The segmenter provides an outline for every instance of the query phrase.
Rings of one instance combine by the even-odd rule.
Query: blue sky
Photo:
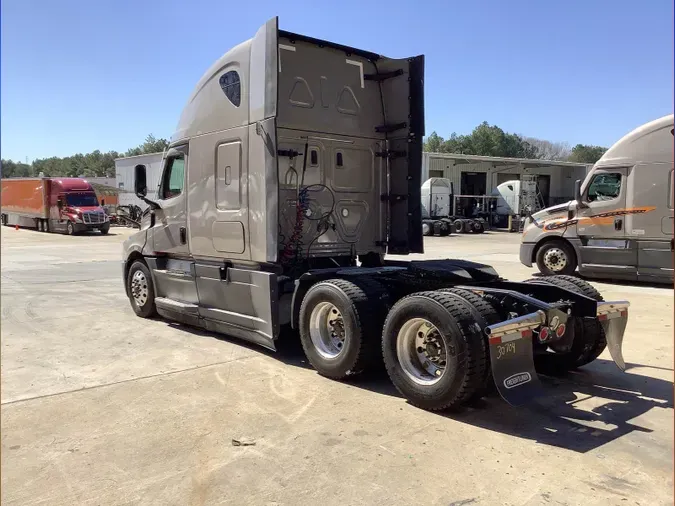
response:
[[[269,18],[279,14],[281,28],[395,57],[426,54],[426,131],[446,136],[452,132],[467,133],[484,119],[508,131],[555,141],[609,145],[636,126],[673,111],[673,0],[564,0],[464,0],[460,1],[344,0],[245,1],[99,0],[2,0],[1,21],[1,157],[22,160],[100,150],[123,150],[141,143],[148,133],[167,138],[172,134],[182,108],[195,83],[214,60],[232,46],[250,37]]]

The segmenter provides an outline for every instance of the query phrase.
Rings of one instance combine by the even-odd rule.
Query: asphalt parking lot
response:
[[[528,407],[516,409],[493,397],[455,414],[434,414],[412,407],[393,390],[385,376],[370,376],[347,384],[324,379],[306,366],[300,346],[291,341],[283,342],[276,354],[223,337],[195,331],[162,320],[145,321],[132,314],[121,280],[121,244],[129,229],[112,229],[110,236],[67,236],[1,228],[2,456],[2,505],[221,504],[333,504],[524,505],[563,504],[672,505],[673,479],[673,288],[595,283],[607,299],[628,298],[632,305],[623,348],[629,371],[621,374],[605,352],[596,362],[565,378],[544,378],[549,396]],[[518,263],[518,234],[492,233],[426,239],[427,258],[464,258],[492,264],[504,277],[520,281],[534,273]],[[235,446],[232,439],[256,444]]]

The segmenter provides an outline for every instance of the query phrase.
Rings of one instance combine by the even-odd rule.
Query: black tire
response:
[[[482,222],[478,221],[475,221],[473,224],[473,229],[474,233],[479,234],[480,234],[484,233],[485,229],[485,228]]]
[[[481,384],[470,398],[469,401],[480,399],[495,389],[490,363],[489,346],[488,337],[485,333],[485,329],[488,325],[492,325],[498,323],[502,320],[494,307],[487,301],[475,293],[468,290],[453,288],[441,289],[440,292],[450,293],[464,300],[471,310],[475,320],[480,329],[480,334],[486,359],[486,365]]]
[[[453,222],[453,228],[455,233],[458,234],[463,233],[465,228],[465,225],[463,221],[458,219]]]
[[[548,276],[557,275],[569,275],[575,272],[577,265],[577,259],[574,250],[568,242],[561,240],[553,240],[543,244],[537,251],[536,256],[536,263],[538,268],[541,273]],[[557,263],[564,262],[564,266],[559,269],[555,270],[547,266],[547,262],[553,266],[552,261],[556,261]],[[547,260],[546,256],[550,254],[550,258]]]
[[[452,235],[453,227],[453,222],[451,219],[447,218],[442,218],[441,220],[444,224],[445,225],[448,232],[447,231],[447,235]]]
[[[449,226],[448,225],[445,221],[440,221],[440,230],[439,235],[443,237],[447,236],[449,235],[451,231]]]
[[[604,330],[601,323],[595,318],[574,318],[574,329],[575,335],[571,350],[565,353],[550,353],[535,355],[535,366],[539,370],[553,374],[559,374],[585,365],[597,359],[605,349],[607,344]],[[526,283],[533,282],[544,282],[591,298],[599,302],[604,300],[601,294],[591,285],[585,281],[568,275],[557,275],[544,278],[526,280]]]
[[[107,223],[100,228],[100,233],[103,235],[109,234],[108,233],[110,229],[110,225],[111,224]]]
[[[319,374],[334,379],[340,379],[357,374],[382,362],[379,353],[379,337],[382,331],[382,326],[388,305],[388,294],[384,286],[370,278],[360,277],[352,280],[336,279],[319,282],[309,289],[303,299],[300,310],[299,321],[300,340],[307,359]],[[328,357],[318,349],[310,332],[310,321],[314,310],[322,303],[330,303],[337,309],[342,317],[343,328],[345,335],[343,343],[335,357]]]
[[[433,231],[433,235],[438,236],[440,236],[442,232],[442,222],[440,221],[434,221],[432,227]]]
[[[140,260],[135,260],[131,266],[127,275],[127,292],[132,308],[138,317],[149,318],[157,314],[155,303],[155,298],[154,287],[150,271],[144,262]],[[134,288],[133,283],[134,277],[137,272],[141,272],[145,281],[145,288],[147,292],[147,297],[143,303],[139,303],[134,296],[132,291]]]
[[[67,235],[75,235],[74,226],[72,221],[68,221],[66,228],[66,231]]]
[[[474,323],[474,317],[468,305],[460,300],[454,295],[438,291],[414,293],[398,301],[390,311],[384,325],[382,343],[384,362],[391,381],[402,395],[412,404],[423,409],[435,411],[456,407],[470,398],[483,384],[486,365],[486,354],[482,339]],[[416,318],[422,318],[436,327],[447,350],[454,350],[454,355],[448,352],[445,372],[435,383],[426,385],[417,383],[405,372],[398,355],[397,346],[400,331],[405,323]]]

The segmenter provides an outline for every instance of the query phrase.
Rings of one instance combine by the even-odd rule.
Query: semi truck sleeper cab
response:
[[[673,284],[673,215],[675,192],[673,172],[673,140],[674,116],[671,114],[638,127],[614,144],[593,167],[583,182],[577,181],[574,201],[542,210],[526,220],[520,252],[521,263],[531,267],[534,262],[543,274],[572,274],[578,266],[580,274],[592,277],[655,282]]]
[[[607,346],[618,367],[625,368],[620,349],[627,318],[628,301],[606,302],[588,283],[562,276],[519,283],[503,280],[490,266],[459,260],[407,261],[384,258],[423,252],[420,185],[424,123],[424,56],[393,59],[369,52],[280,30],[276,17],[265,24],[253,38],[231,49],[205,72],[185,106],[165,157],[157,201],[148,199],[145,166],[136,166],[135,192],[150,205],[142,219],[141,230],[123,243],[123,277],[131,306],[140,318],[155,315],[253,342],[274,350],[282,326],[296,330],[309,362],[323,376],[340,379],[355,375],[384,360],[391,381],[411,403],[431,411],[456,406],[481,396],[494,386],[509,403],[520,404],[542,393],[536,368],[572,369],[593,361]]]

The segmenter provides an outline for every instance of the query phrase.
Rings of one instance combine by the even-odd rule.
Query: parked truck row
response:
[[[18,178],[1,180],[0,209],[0,219],[3,225],[19,226],[36,229],[45,232],[59,232],[73,235],[80,232],[97,230],[104,234],[109,232],[110,224],[107,214],[99,202],[94,189],[86,180],[79,178],[48,178]]]
[[[454,215],[453,211],[454,191],[453,184],[448,178],[430,178],[421,185],[422,232],[424,236],[446,236],[452,233],[484,233],[487,223],[482,219]]]
[[[124,242],[123,277],[130,304],[140,318],[155,315],[240,338],[274,349],[282,327],[296,330],[310,364],[322,375],[336,379],[351,377],[384,361],[391,381],[411,403],[432,411],[460,405],[495,387],[506,401],[518,405],[542,393],[537,368],[573,369],[593,361],[607,347],[619,368],[625,369],[621,348],[627,317],[628,301],[606,301],[586,282],[566,276],[520,282],[505,281],[490,266],[462,260],[405,261],[388,259],[423,252],[421,173],[424,126],[424,56],[396,59],[278,29],[276,17],[264,25],[253,38],[226,52],[201,78],[185,105],[164,160],[157,199],[149,199],[144,165],[135,166],[135,193],[149,205],[141,220],[141,229]]]

